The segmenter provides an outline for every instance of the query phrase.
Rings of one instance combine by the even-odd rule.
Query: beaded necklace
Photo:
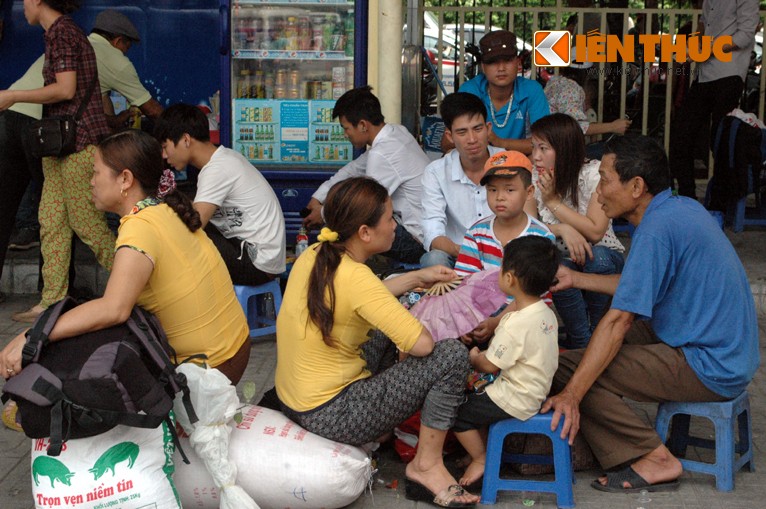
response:
[[[510,118],[510,113],[514,95],[513,91],[510,97],[507,108],[505,121],[501,125],[496,118],[496,114],[492,99],[489,93],[489,87],[487,87],[487,92],[489,99],[490,111],[493,123],[498,129],[504,128],[507,124]]]

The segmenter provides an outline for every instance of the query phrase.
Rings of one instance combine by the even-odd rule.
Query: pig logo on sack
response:
[[[726,35],[715,37],[701,36],[696,32],[689,35],[655,34],[640,34],[636,36],[628,34],[622,36],[601,34],[598,30],[592,30],[585,34],[579,34],[575,36],[574,46],[576,50],[575,61],[580,62],[636,62],[636,46],[641,46],[645,62],[654,62],[657,56],[661,62],[683,62],[690,60],[698,63],[707,61],[712,57],[722,62],[730,62],[733,54],[728,49],[733,43],[732,36]],[[569,66],[572,61],[572,36],[567,30],[552,31],[546,30],[534,32],[534,62],[536,66],[553,67]],[[659,46],[659,56],[655,50]]]
[[[32,465],[32,473],[35,486],[39,486],[39,476],[48,477],[51,483],[51,487],[55,489],[54,481],[58,481],[64,485],[71,486],[70,478],[76,474],[70,471],[61,461],[47,456],[38,456],[34,461]]]
[[[117,464],[126,460],[128,461],[127,468],[132,468],[139,453],[139,449],[138,445],[132,442],[122,442],[111,447],[95,462],[94,467],[88,470],[94,475],[94,480],[98,480],[102,476],[110,469],[115,476],[115,468]]]

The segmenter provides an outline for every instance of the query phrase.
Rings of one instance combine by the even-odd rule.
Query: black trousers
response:
[[[739,76],[731,76],[714,81],[702,83],[694,81],[680,109],[676,114],[671,132],[670,155],[671,173],[677,183],[677,188],[680,195],[696,198],[694,175],[694,149],[700,137],[704,136],[704,129],[710,129],[712,142],[720,120],[739,104],[744,84]]]
[[[42,174],[41,161],[31,156],[25,151],[22,139],[22,132],[27,125],[36,119],[10,110],[0,112],[0,275],[1,275],[9,241],[14,226],[18,208],[27,187],[32,178],[38,179],[42,188]]]
[[[256,286],[266,283],[274,279],[277,275],[266,273],[256,268],[249,256],[246,248],[243,244],[243,240],[238,238],[226,239],[212,223],[208,223],[204,230],[212,241],[220,253],[225,263],[231,277],[233,284],[237,285]]]

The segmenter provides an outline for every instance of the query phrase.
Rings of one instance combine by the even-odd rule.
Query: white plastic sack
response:
[[[253,500],[241,487],[236,485],[237,467],[229,458],[229,445],[231,428],[228,423],[237,412],[240,403],[235,388],[224,374],[216,369],[206,369],[191,363],[180,365],[177,370],[186,376],[192,402],[198,421],[194,424],[190,423],[180,396],[175,399],[175,413],[184,429],[189,435],[190,444],[197,456],[205,466],[217,488],[224,488],[220,497],[220,509],[260,509]]]
[[[334,442],[308,432],[278,412],[260,407],[248,405],[242,408],[243,418],[239,424],[233,424],[230,446],[230,458],[235,462],[238,471],[237,482],[255,501],[263,509],[281,509],[287,507],[300,507],[304,509],[337,508],[350,504],[362,494],[371,475],[371,462],[366,453],[360,448]],[[182,439],[181,443],[190,460],[190,465],[183,464],[177,455],[175,482],[185,508],[218,509],[219,494],[210,475],[191,450],[186,439]]]
[[[99,509],[115,508],[124,509],[136,509],[149,507],[159,509],[177,509],[181,507],[172,479],[174,469],[173,456],[175,448],[166,423],[154,429],[145,429],[123,426],[118,426],[103,434],[88,438],[67,440],[60,456],[53,457],[45,455],[49,439],[33,439],[31,456],[32,492],[36,508]]]

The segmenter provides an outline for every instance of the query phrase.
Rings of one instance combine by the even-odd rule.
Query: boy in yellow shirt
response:
[[[459,482],[466,487],[482,477],[485,465],[486,447],[479,430],[492,423],[509,418],[526,420],[538,412],[549,391],[558,363],[558,324],[554,313],[540,297],[553,283],[561,259],[556,246],[545,237],[525,236],[513,240],[505,246],[499,282],[500,288],[515,299],[518,308],[503,317],[487,350],[483,353],[475,346],[469,354],[471,364],[477,371],[489,372],[501,371],[497,379],[481,393],[469,394],[467,401],[460,406],[453,430],[461,444],[471,456],[471,462]]]

